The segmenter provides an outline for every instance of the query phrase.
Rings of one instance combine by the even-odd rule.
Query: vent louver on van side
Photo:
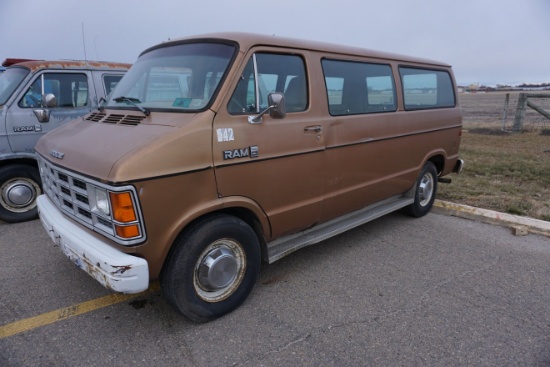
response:
[[[89,121],[105,123],[114,124],[128,125],[135,126],[139,125],[143,120],[145,116],[124,115],[118,114],[108,114],[95,112],[86,116],[83,120]]]

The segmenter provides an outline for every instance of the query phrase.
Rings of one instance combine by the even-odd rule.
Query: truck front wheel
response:
[[[245,222],[235,217],[220,214],[205,218],[194,225],[176,240],[161,274],[161,287],[164,297],[182,314],[193,321],[202,322],[211,320],[230,312],[243,303],[255,285],[259,273],[261,259],[259,243],[256,234]]]
[[[10,223],[14,223],[26,221],[37,218],[36,198],[42,193],[40,185],[41,181],[38,172],[34,167],[22,164],[5,165],[0,168],[0,220]]]

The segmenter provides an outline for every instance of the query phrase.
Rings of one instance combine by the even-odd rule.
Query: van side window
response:
[[[375,113],[397,111],[395,85],[390,65],[323,59],[322,64],[325,79],[325,83],[330,114],[334,116],[341,115]]]
[[[22,99],[20,100],[18,105],[23,108],[33,108],[40,107],[42,95],[49,94],[54,94],[57,100],[57,107],[63,107],[67,108],[82,107],[88,105],[88,83],[86,74],[74,73],[45,73],[38,77],[29,88]]]
[[[121,79],[123,75],[103,75],[103,81],[105,89],[105,96],[108,96],[111,92],[116,86]]]
[[[268,107],[267,98],[269,93],[276,92],[284,93],[287,113],[298,112],[306,110],[308,105],[308,93],[306,73],[303,59],[295,55],[288,55],[264,53],[256,53],[248,62],[237,86],[228,105],[229,114],[238,114],[257,113]]]
[[[402,82],[405,107],[406,110],[411,110],[435,108],[450,107],[455,107],[455,98],[453,85],[449,73],[444,71],[429,70],[414,68],[400,67],[399,69]]]

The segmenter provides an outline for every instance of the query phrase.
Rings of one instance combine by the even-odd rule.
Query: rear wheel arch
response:
[[[438,154],[438,155],[431,156],[427,161],[429,161],[433,163],[437,171],[437,174],[440,175],[443,171],[445,167],[445,158],[442,154]]]

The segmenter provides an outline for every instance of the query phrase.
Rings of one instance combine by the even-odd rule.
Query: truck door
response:
[[[251,200],[261,207],[269,218],[273,237],[306,228],[318,222],[323,196],[324,155],[323,126],[310,115],[310,96],[304,58],[300,53],[286,54],[257,51],[249,57],[237,83],[216,115],[213,134],[213,157],[219,194],[223,197],[235,196]],[[267,95],[272,92],[282,92],[285,96],[287,113],[285,119],[274,119],[265,113],[262,123],[249,123],[248,116],[256,116],[267,107]]]
[[[16,102],[11,105],[6,114],[6,125],[9,143],[13,152],[24,152],[33,153],[36,142],[40,136],[71,120],[83,115],[91,111],[94,99],[93,88],[90,88],[90,71],[68,72],[59,71],[53,72],[45,71],[36,75],[28,87]],[[51,93],[57,98],[57,107],[45,107],[41,106],[42,95]],[[41,123],[35,113],[36,109],[49,111],[49,121]]]

